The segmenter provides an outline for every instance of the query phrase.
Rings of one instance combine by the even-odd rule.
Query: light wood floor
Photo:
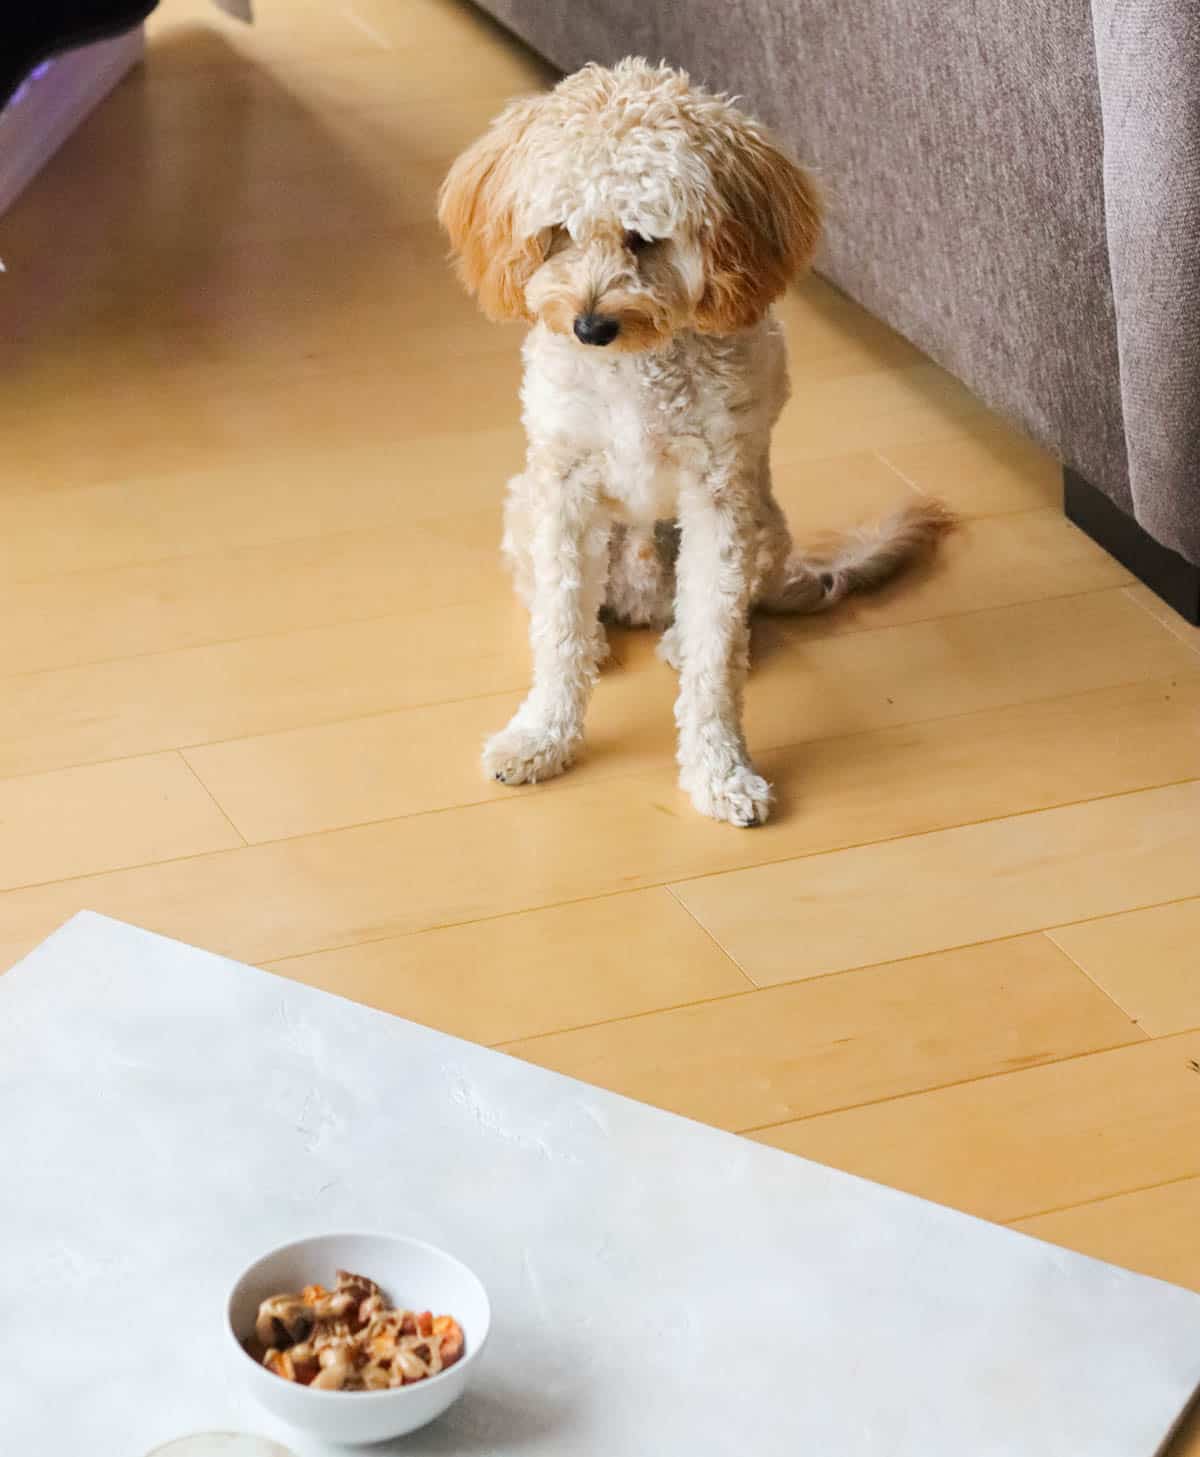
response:
[[[504,721],[527,677],[524,626],[497,559],[499,491],[519,457],[517,335],[479,320],[447,270],[430,203],[443,168],[507,95],[547,79],[538,62],[454,0],[357,0],[353,6],[263,2],[257,29],[243,30],[202,4],[166,4],[148,58],[1,223],[0,756],[0,958],[6,966],[77,909],[89,906],[1121,1263],[1200,1287],[1200,639],[1061,519],[1056,468],[899,338],[815,280],[785,303],[797,389],[776,440],[780,492],[800,533],[870,515],[917,491],[944,495],[970,519],[939,569],[828,620],[763,624],[749,697],[750,739],[780,793],[774,823],[748,834],[701,821],[673,785],[670,675],[644,635],[621,633],[597,694],[587,760],[563,781],[521,792],[484,783],[476,765],[481,736]]]

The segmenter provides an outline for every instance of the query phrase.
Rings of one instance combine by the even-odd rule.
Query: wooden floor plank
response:
[[[181,758],[172,752],[151,756],[0,781],[0,891],[241,846],[243,840]]]
[[[1015,1227],[1033,1236],[1169,1282],[1200,1290],[1200,1250],[1195,1233],[1200,1224],[1200,1177],[1187,1179],[1016,1221]]]
[[[1062,469],[1058,461],[996,419],[972,423],[971,430],[951,440],[892,445],[881,452],[882,458],[917,489],[943,499],[968,517],[1049,507],[1062,510]]]
[[[1152,1037],[1200,1027],[1200,897],[1058,928],[1049,933],[1056,943],[1117,1003]]]
[[[652,889],[332,950],[271,963],[281,974],[473,1040],[491,1044],[629,1016],[661,1008],[744,992],[751,984],[665,890]]]
[[[1060,794],[1076,748],[1048,766],[1017,761],[990,715],[975,715],[972,727],[993,745],[981,765],[963,739],[952,739],[942,754],[928,754],[918,728],[881,736],[866,754],[862,739],[838,739],[761,756],[789,811],[748,838],[696,815],[667,768],[621,774],[617,793],[611,775],[569,776],[515,796],[497,789],[490,803],[289,840],[175,865],[158,866],[0,898],[0,947],[12,954],[86,904],[250,960],[264,960],[651,885],[732,871],[754,854],[761,862],[799,855],[811,857],[779,868],[784,878],[811,874],[813,905],[801,926],[787,895],[769,900],[765,921],[775,932],[734,957],[755,979],[788,980],[844,967],[848,954],[862,964],[940,948],[902,943],[989,930],[1046,906],[1048,925],[1072,918],[1069,910],[1106,895],[1105,909],[1161,898],[1197,876],[1195,783],[1050,812],[1045,824],[1031,815],[977,827],[979,862],[952,862],[961,897],[936,895],[937,867],[957,847],[950,840],[910,840],[850,853],[882,856],[885,869],[911,864],[914,892],[925,868],[932,910],[918,913],[916,896],[894,906],[884,898],[885,879],[842,880],[823,854],[834,845],[922,833],[998,803],[1012,806],[1014,783],[1028,796]],[[1036,872],[1038,836],[1057,833],[1055,871],[1043,885]],[[724,884],[708,878],[683,887],[682,896],[695,913],[708,886]],[[1016,903],[995,894],[990,872],[1004,888],[1018,867]],[[1177,753],[1193,754],[1190,716]],[[1162,773],[1160,745],[1142,770]],[[989,881],[983,897],[966,872]],[[882,945],[897,947],[890,955],[867,955]]]
[[[812,683],[812,719],[792,707],[782,678],[776,691],[756,681],[749,695],[750,742],[775,783],[781,806],[770,840],[811,848],[820,829],[836,826],[847,843],[1139,789],[1200,775],[1200,677],[1109,687],[1074,696],[872,731],[854,731],[860,718],[852,703],[843,719],[820,716],[836,709],[833,699],[818,703],[819,684]],[[482,777],[478,753],[484,737],[506,721],[521,699],[520,691],[264,735],[184,751],[186,757],[248,840],[262,841],[341,828],[369,821],[544,792],[545,785],[512,790]],[[643,673],[616,669],[602,677],[593,705],[585,754],[564,782],[575,785],[604,777],[654,771],[665,794],[674,782],[673,680],[663,668]],[[1012,743],[1023,744],[1023,754],[1014,760]]]
[[[928,361],[807,380],[777,425],[772,443],[780,459],[815,459],[842,452],[850,439],[860,448],[884,453],[900,446],[959,439],[982,425],[989,415],[963,386]]]
[[[431,608],[418,600],[405,612],[362,622],[325,625],[275,635],[10,678],[0,699],[0,776],[306,726],[404,707],[522,689],[528,681],[525,614],[507,593],[501,599]],[[757,660],[749,691],[751,744],[768,745],[960,714],[1168,675],[1195,676],[1196,664],[1186,648],[1115,590],[867,632],[839,633],[797,620],[765,619],[755,632]],[[658,687],[646,689],[645,722],[667,724],[674,680],[655,659],[652,636],[637,632],[618,639],[618,656],[629,668],[651,667]],[[641,679],[623,691],[642,697]],[[63,710],[74,702],[86,706],[78,715]],[[632,726],[623,738],[637,744]]]
[[[142,476],[196,468],[213,459],[234,471],[241,456],[261,447],[264,438],[287,438],[296,454],[323,448],[337,435],[389,445],[402,472],[404,441],[413,434],[443,434],[463,426],[462,364],[455,357],[420,361],[388,371],[359,366],[282,376],[272,363],[232,380],[223,364],[187,361],[165,374],[159,389],[159,411],[170,427],[156,429],[138,407],[144,387],[135,380],[73,395],[71,408],[43,441],[16,427],[30,412],[50,409],[58,387],[30,399],[23,390],[0,398],[0,426],[6,433],[6,470],[19,477],[80,483],[114,479],[117,462],[123,460],[129,475]],[[478,428],[499,428],[511,421],[519,380],[516,354],[484,354],[472,361],[471,423]]]
[[[1186,1416],[1164,1457],[1200,1457],[1200,1404],[1196,1404]]]
[[[523,453],[519,428],[414,435],[406,441],[402,459],[390,447],[352,443],[310,451],[260,445],[245,452],[236,464],[237,489],[230,489],[232,463],[220,458],[205,466],[209,453],[199,451],[186,470],[87,484],[42,475],[15,479],[0,499],[0,560],[6,584],[44,581],[75,572],[108,570],[225,553],[367,529],[396,531],[408,526],[436,530],[442,517],[491,510],[498,522],[502,482],[519,464]]]
[[[1143,1034],[1042,936],[946,953],[748,994],[736,998],[508,1044],[506,1050],[537,1064],[732,1131],[777,1122],[1136,1040]]]
[[[338,529],[352,518],[331,505],[321,534],[210,552],[88,570],[59,571],[34,580],[8,581],[0,589],[0,616],[11,628],[0,644],[0,677],[261,635],[461,602],[507,599],[512,587],[499,557],[499,507],[495,500],[481,508],[400,524],[382,520],[368,528]],[[821,636],[917,622],[1116,586],[1127,580],[1124,570],[1053,512],[985,520],[948,544],[942,562],[901,586],[804,626]],[[123,551],[110,524],[99,540],[88,537],[86,551]],[[395,519],[406,485],[398,478],[388,485],[387,515]],[[124,549],[131,558],[148,547],[144,532],[134,523]],[[849,525],[844,499],[830,506],[824,520]],[[500,480],[488,479],[479,497],[499,496]],[[274,530],[288,529],[273,500]],[[63,502],[45,516],[58,519]]]
[[[1069,921],[1200,893],[1200,779],[1188,783],[932,833],[921,838],[867,846],[714,876],[675,887],[685,905],[758,984],[767,984],[1045,928]]]
[[[993,1220],[1014,1222],[1038,1213],[1200,1173],[1200,1034],[1189,1033],[864,1107],[773,1127],[754,1135],[762,1141]]]
[[[1147,587],[1138,582],[1127,588],[1126,595],[1143,608],[1169,631],[1200,654],[1200,626],[1189,623]]]
[[[517,689],[524,684],[523,630],[515,608],[507,602],[486,612],[467,603],[340,625],[323,625],[286,633],[8,678],[0,695],[0,776],[115,758],[393,709],[400,706]]]
[[[0,676],[78,665],[378,617],[408,609],[414,601],[429,609],[470,601],[506,599],[510,588],[497,557],[495,512],[458,516],[454,534],[418,525],[330,533],[325,536],[144,565],[62,575],[36,582],[0,587],[0,618],[13,629],[0,642]]]

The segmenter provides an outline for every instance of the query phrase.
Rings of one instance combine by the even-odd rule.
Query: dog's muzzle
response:
[[[590,313],[575,317],[572,331],[581,343],[597,346],[606,346],[616,338],[620,330],[619,320],[610,316]]]

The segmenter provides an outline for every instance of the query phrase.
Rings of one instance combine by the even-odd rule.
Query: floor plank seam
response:
[[[919,496],[928,496],[930,492],[897,466],[880,451],[874,450],[870,453],[878,460],[915,494]]]
[[[1189,669],[1182,667],[1165,676],[1137,677],[1085,688],[1068,693],[1020,699],[1004,704],[963,710],[868,727],[855,727],[845,731],[758,744],[755,753],[768,755],[803,746],[859,739],[904,729],[965,720],[1011,710],[1030,709],[1057,703],[1068,704],[1094,695],[1156,685],[1163,689],[1176,687],[1180,674],[1192,678]],[[458,704],[510,699],[524,691],[521,687],[373,710],[345,718],[321,721],[220,739],[196,741],[162,750],[148,750],[143,753],[167,752],[176,747],[188,751],[254,741],[316,729],[336,727],[392,716],[452,707]],[[618,672],[663,674],[669,670],[656,659],[637,668],[613,659]],[[647,772],[647,764],[630,767],[614,766],[614,774],[631,775]],[[664,748],[659,764],[674,765],[674,754],[669,748]],[[586,757],[587,740],[580,766],[597,773]],[[123,758],[144,757],[138,754],[87,763],[116,762]],[[580,783],[579,776],[566,781],[570,786]],[[1200,668],[1196,669],[1195,681],[1200,682]],[[537,787],[546,788],[551,780]]]
[[[1001,1222],[1008,1226],[1105,1204],[1132,1196],[1169,1188],[1200,1179],[1200,1166],[1194,1171],[1144,1185],[1135,1185],[1092,1198],[1049,1207],[1032,1212],[1006,1218]]]
[[[274,629],[231,637],[225,637],[174,647],[153,649],[143,652],[79,662],[66,663],[45,668],[21,669],[14,672],[0,674],[0,684],[38,677],[81,672],[124,664],[142,663],[171,656],[205,652],[219,648],[264,643],[283,638],[337,629],[349,629],[398,620],[398,639],[401,625],[411,626],[414,621],[436,616],[441,610],[471,605],[479,599],[470,598],[462,602],[445,603],[443,608],[424,608],[414,613],[393,611],[331,621],[326,620],[301,626]],[[501,598],[480,600],[481,606],[491,602],[496,605]]]
[[[61,568],[27,577],[7,576],[2,590],[6,593],[23,588],[51,585],[61,580],[77,581],[90,576],[97,577],[126,572],[151,571],[188,562],[227,562],[240,555],[321,544],[349,537],[362,537],[378,530],[396,530],[401,525],[393,518],[360,521],[356,527],[266,538],[237,545],[194,551],[172,552],[164,555],[91,565]],[[402,525],[419,532],[423,526],[443,527],[460,515],[483,514],[484,506],[478,511],[451,512],[439,517],[417,518]],[[497,544],[500,537],[500,512],[495,508]],[[454,605],[461,605],[478,599],[472,597]]]
[[[1172,619],[1175,615],[1172,609],[1162,604],[1163,613],[1168,615],[1161,616],[1148,605],[1137,590],[1138,584],[1136,580],[1124,589],[1124,595],[1146,615],[1154,621],[1170,636],[1200,657],[1200,629],[1193,628],[1180,618],[1177,625]]]
[[[350,629],[396,620],[399,638],[401,627],[451,608],[498,606],[513,602],[509,592],[479,598],[472,596],[416,611],[393,611],[331,619],[289,627],[275,628],[131,653],[0,673],[0,683],[107,667],[245,644],[263,643],[296,635],[336,629]],[[1053,602],[1061,603],[1108,594],[1119,595],[1128,600],[1128,582],[1116,582],[1064,593],[1057,593],[998,604],[973,607],[890,623],[838,626],[836,616],[829,620],[835,625],[827,627],[810,619],[783,613],[782,620],[804,623],[799,643],[827,643],[966,619],[989,613],[1000,613]],[[634,671],[645,671],[655,666],[648,662]],[[459,701],[455,698],[430,703]]]
[[[675,894],[674,887],[683,887],[719,876],[731,875],[776,865],[797,864],[810,859],[927,838],[960,830],[1155,792],[1200,782],[1200,778],[1190,777],[1023,810],[1014,811],[943,825],[936,828],[887,836],[747,862],[682,877],[673,875],[661,880],[648,879],[613,891],[572,898],[567,902],[540,902],[518,908],[522,912],[539,910],[581,899],[595,899],[627,891],[665,888]],[[0,898],[57,885],[97,879],[113,874],[130,873],[224,855],[231,855],[391,825],[399,825],[437,815],[453,814],[461,809],[484,811],[514,804],[534,804],[547,793],[572,791],[569,782],[556,780],[537,787],[540,793],[528,793],[460,806],[432,809],[358,824],[252,842],[231,849],[202,851],[8,887],[0,893]],[[1011,934],[1016,935],[1048,930],[1050,925],[1036,925]],[[1122,911],[1147,910],[1159,902],[1122,907]],[[444,925],[469,924],[498,918],[483,916]],[[931,951],[956,949],[951,947],[931,947]],[[1173,899],[1192,900],[1193,894]],[[439,929],[432,925],[418,930]],[[1010,939],[1006,936],[986,939]]]
[[[1109,990],[1093,977],[1089,970],[1058,938],[1055,933],[1071,925],[1077,925],[1082,923],[1077,921],[1045,929],[1041,934],[1077,967],[1081,974],[1086,977],[1089,983],[1136,1026],[1141,1027],[1141,1023],[1130,1008],[1123,1005]],[[1126,913],[1116,911],[1117,916]],[[1101,917],[1095,919],[1107,919],[1110,917]]]
[[[85,759],[12,774],[0,774],[0,784],[153,757],[176,752],[183,753],[329,729],[344,728],[360,722],[494,700],[501,702],[520,695],[521,687],[373,710],[348,717],[316,721],[225,738],[198,740],[96,759]],[[996,707],[977,708],[890,724],[759,745],[755,752],[764,757],[796,748],[858,739],[925,726],[967,720],[1010,710],[1031,709],[1058,703],[1067,704],[1094,695],[1157,685],[1165,689],[1177,686],[1179,670],[1166,677],[1136,678],[1042,698],[1024,699]],[[526,792],[495,799],[472,800],[375,819],[340,823],[279,838],[247,841],[249,845],[279,843],[320,834],[367,827],[425,815],[443,813],[529,797]],[[591,771],[589,782],[638,776],[651,772],[650,764],[626,766],[614,764],[611,770]],[[536,786],[539,794],[582,788],[583,779],[579,774]],[[1101,797],[1114,797],[1190,781],[1174,780],[1147,784]],[[642,667],[629,669],[631,673],[658,671],[658,663],[648,663]],[[1028,814],[1088,800],[1050,804]],[[659,764],[666,766],[675,762],[665,749]],[[586,746],[579,767],[587,769]]]
[[[946,954],[1011,943],[1047,934],[1041,931],[1027,932],[960,943],[932,951],[922,951],[771,983],[756,983],[736,960],[689,911],[689,915],[723,954],[746,978],[749,985],[744,989],[589,1022],[564,1026],[551,1031],[503,1040],[507,1042],[522,1041],[651,1017],[700,1005],[742,999],[754,994],[795,989],[888,968],[896,968],[897,972],[913,963]],[[483,926],[490,923],[612,899],[665,889],[682,909],[687,910],[674,894],[670,886],[651,886],[590,895],[531,909],[522,909],[464,922],[453,922],[403,933],[327,946],[282,957],[273,957],[257,963],[265,969],[283,968],[289,962],[350,951],[362,946],[381,946],[391,942],[444,932],[467,926]],[[1141,1035],[1120,1046],[1137,1045],[1140,1040],[1154,1040],[1130,1017],[1130,1023]]]
[[[1118,1042],[1027,1064],[1019,1068],[1004,1069],[926,1086],[919,1089],[825,1109],[818,1112],[798,1115],[764,1124],[733,1129],[739,1136],[747,1137],[818,1119],[907,1101],[960,1088],[1018,1078],[1025,1074],[1047,1069],[1058,1069],[1072,1063],[1117,1052],[1157,1045],[1165,1039],[1150,1039],[1144,1036],[1127,1041]]]
[[[663,888],[672,902],[704,935],[725,961],[729,962],[737,971],[747,984],[746,992],[751,992],[758,989],[757,985],[733,952],[722,944],[708,927],[698,920],[691,910],[682,902],[668,884]]]
[[[239,839],[243,848],[249,848],[249,842],[239,827],[188,758],[184,751],[176,751],[178,757],[182,762],[191,776]]]
[[[555,1029],[505,1038],[486,1044],[494,1049],[508,1052],[519,1044],[523,1045],[601,1028],[642,1021],[662,1015],[744,999],[758,994],[762,989],[752,986],[747,989],[707,996],[617,1016],[563,1026]]]
[[[1110,792],[1023,810],[1008,811],[924,830],[908,832],[759,861],[749,862],[730,868],[708,871],[663,883],[672,886],[684,886],[719,876],[736,874],[745,871],[806,860],[816,857],[928,838],[959,830],[1051,813],[1110,800],[1118,800],[1171,788],[1200,783],[1200,778],[1191,775],[1161,783]],[[1037,925],[1012,934],[1026,934],[1047,930],[1049,926]],[[1129,906],[1123,910],[1143,909],[1149,907]],[[1192,894],[1174,899],[1192,899]],[[1197,894],[1200,894],[1199,878]]]
[[[290,960],[348,950],[357,946],[370,945],[453,929],[460,926],[479,925],[581,904],[591,901],[612,899],[622,896],[660,888],[666,889],[675,895],[674,886],[689,883],[676,881],[655,883],[595,892],[530,907],[520,907],[490,915],[474,917],[459,921],[441,922],[425,927],[347,942],[340,942],[282,956],[262,958],[260,964],[280,965]],[[825,972],[811,978],[798,978],[791,981],[767,985],[754,983],[755,990],[768,990],[775,986],[789,986],[886,965],[898,964],[947,951],[953,951],[1018,939],[1030,935],[1045,934],[1048,930],[1129,913],[1134,911],[1151,910],[1196,899],[1196,895],[1187,895],[1145,905],[1126,908],[1106,915],[1073,922],[1056,922],[1051,926],[1031,928],[996,937],[986,937],[976,941],[968,941],[876,961]],[[721,871],[714,874],[737,873],[734,871]],[[707,878],[699,875],[692,880]],[[887,841],[869,843],[892,843]],[[839,853],[833,851],[816,853]],[[769,864],[786,862],[765,862]]]

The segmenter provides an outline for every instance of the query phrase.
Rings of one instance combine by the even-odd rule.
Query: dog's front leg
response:
[[[532,689],[508,726],[487,741],[482,757],[486,775],[509,785],[547,780],[568,768],[582,739],[586,708],[605,645],[599,617],[607,573],[609,527],[598,509],[599,475],[592,463],[576,461],[564,466],[553,459],[532,458],[523,480],[529,529],[527,544],[532,572],[530,632],[534,668]]]
[[[748,665],[750,592],[755,540],[751,495],[737,461],[717,462],[699,479],[682,490],[679,504],[681,537],[678,559],[674,641],[680,667],[680,685],[676,708],[680,782],[702,814],[743,827],[764,823],[769,813],[770,785],[752,769],[742,730],[742,692]]]

